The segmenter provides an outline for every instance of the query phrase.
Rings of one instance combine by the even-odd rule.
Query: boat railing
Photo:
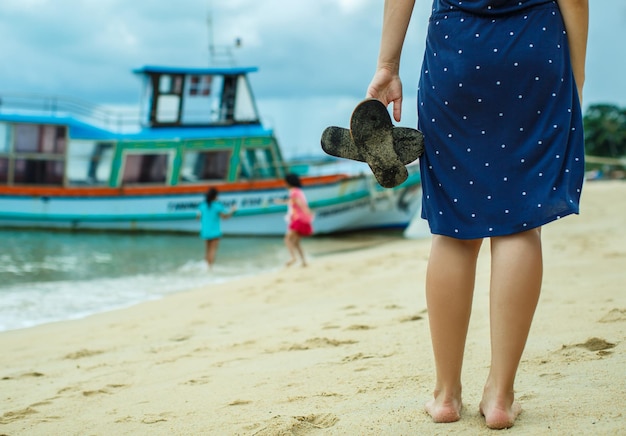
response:
[[[302,176],[320,176],[340,173],[355,176],[369,173],[367,164],[332,157],[322,156],[320,157],[311,157],[291,159],[282,164],[284,172],[292,172]]]
[[[36,115],[57,117],[64,116],[69,116],[109,130],[120,131],[139,125],[140,119],[138,112],[129,109],[128,111],[108,109],[102,106],[96,105],[74,98],[55,96],[46,96],[34,94],[0,93],[0,113]]]

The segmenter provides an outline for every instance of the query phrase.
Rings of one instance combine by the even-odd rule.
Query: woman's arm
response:
[[[385,0],[384,9],[382,34],[378,60],[378,69],[384,68],[396,75],[399,71],[399,67],[402,49],[414,5],[414,0]]]
[[[588,32],[589,9],[588,4],[588,0],[556,0],[561,11],[568,38],[571,62],[574,76],[578,90],[580,99],[582,105],[582,91],[585,79],[585,66]]]
[[[402,86],[399,75],[400,60],[403,45],[413,9],[415,0],[385,0],[383,19],[383,27],[376,72],[367,90],[367,97],[379,99],[386,106],[393,102],[393,113],[395,121],[400,121],[401,115],[402,93]]]

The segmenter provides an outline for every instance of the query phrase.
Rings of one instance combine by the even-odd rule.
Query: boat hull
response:
[[[6,190],[0,193],[0,228],[34,228],[80,230],[176,232],[199,233],[200,223],[197,217],[197,208],[203,197],[204,187],[193,192],[176,191],[168,192],[164,189],[157,193],[149,193],[109,190],[98,192],[92,190],[84,194],[75,190],[70,194],[41,192],[29,194],[21,193],[12,194]],[[370,175],[362,175],[313,179],[309,184],[304,177],[304,191],[315,214],[314,227],[315,235],[379,228],[405,228],[419,207],[421,200],[419,175],[415,170],[405,183],[395,189],[382,189]],[[286,206],[275,200],[287,198],[287,189],[278,182],[273,186],[264,186],[240,188],[233,186],[220,188],[220,200],[227,206],[237,206],[237,212],[233,217],[222,221],[222,230],[225,235],[249,235],[272,236],[284,234],[286,229]]]
[[[420,178],[417,165],[408,165],[409,177],[404,183],[391,189],[382,189],[364,163],[317,157],[287,163],[272,129],[262,125],[248,77],[255,67],[222,67],[192,68],[165,66],[145,66],[135,71],[142,79],[142,100],[137,117],[128,120],[100,107],[65,98],[2,94],[0,109],[0,228],[35,228],[76,230],[174,232],[199,233],[198,207],[209,187],[218,188],[220,201],[228,207],[236,206],[236,214],[221,222],[224,235],[281,235],[285,233],[288,192],[285,180],[289,173],[299,174],[310,207],[314,213],[314,234],[327,234],[377,228],[405,228],[421,204]],[[346,162],[357,166],[347,169],[337,168]]]

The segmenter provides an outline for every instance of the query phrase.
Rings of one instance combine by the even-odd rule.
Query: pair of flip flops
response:
[[[408,172],[405,166],[422,156],[424,142],[422,133],[418,130],[404,127],[395,127],[385,105],[377,99],[366,99],[357,105],[352,114],[349,129],[333,126],[326,128],[321,136],[321,147],[329,155],[367,163],[380,185],[386,188],[391,188],[399,185],[407,179]]]

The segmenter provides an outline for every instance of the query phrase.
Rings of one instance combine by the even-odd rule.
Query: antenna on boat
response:
[[[213,12],[212,1],[209,1],[209,11],[207,15],[208,38],[209,42],[209,62],[211,66],[223,64],[235,65],[235,57],[233,53],[233,48],[238,48],[242,46],[242,41],[240,37],[235,38],[233,46],[225,45],[215,46],[213,31],[214,31],[213,20]]]

